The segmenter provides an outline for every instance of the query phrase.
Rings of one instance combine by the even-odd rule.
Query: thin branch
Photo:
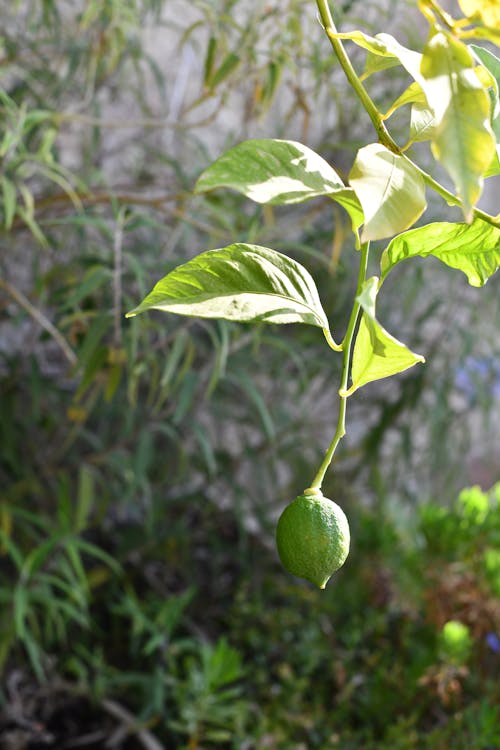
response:
[[[122,318],[121,311],[122,289],[122,273],[123,251],[124,209],[121,209],[117,218],[114,236],[113,250],[114,256],[113,289],[114,327],[114,343],[116,347],[120,347],[122,340]]]
[[[0,286],[4,288],[13,299],[45,330],[49,333],[59,346],[70,364],[73,366],[77,363],[77,358],[75,354],[64,337],[59,331],[51,322],[38,308],[34,307],[24,294],[4,279],[0,279]]]
[[[108,699],[104,699],[101,704],[108,714],[117,719],[123,723],[128,733],[132,733],[136,735],[138,740],[146,750],[165,750],[164,746],[145,728],[140,726],[139,720],[135,717],[126,709],[115,701]]]

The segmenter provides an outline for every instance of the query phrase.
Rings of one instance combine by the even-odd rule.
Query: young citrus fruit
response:
[[[348,556],[350,540],[350,533],[347,519],[342,509],[333,501],[323,496],[322,491],[309,489],[299,496],[285,508],[278,522],[276,537],[279,556],[284,567],[292,574],[310,581],[323,589],[333,573],[341,567]]]

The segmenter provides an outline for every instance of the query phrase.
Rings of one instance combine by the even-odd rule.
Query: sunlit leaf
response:
[[[359,150],[349,178],[351,185],[356,193],[364,212],[365,222],[362,233],[362,241],[381,239],[391,236],[411,226],[420,216],[426,208],[425,191],[425,184],[418,170],[402,156],[395,154],[379,143],[373,143]]]
[[[343,205],[350,215],[355,229],[363,222],[362,211],[353,190],[345,186],[336,171],[320,156],[309,148],[297,142],[273,139],[256,139],[243,142],[228,150],[204,171],[196,183],[195,192],[200,193],[224,187],[238,191],[256,202],[277,205],[285,205],[297,203],[319,196],[329,196]]]
[[[365,80],[373,74],[396,66],[400,64],[398,59],[396,57],[377,54],[368,50],[366,58],[364,71],[361,77],[361,80]]]
[[[421,54],[402,45],[391,35],[386,33],[377,34],[374,38],[358,30],[351,32],[332,34],[335,38],[351,40],[359,46],[367,50],[371,55],[397,59],[401,64],[416,81],[420,81]],[[392,66],[389,64],[385,64],[377,69],[381,69]],[[372,59],[369,64],[372,69],[376,66]]]
[[[490,101],[487,93],[482,86],[474,69],[474,61],[471,53],[465,44],[450,36],[440,32],[431,37],[424,50],[421,71],[425,81],[423,88],[435,119],[435,128],[432,148],[435,158],[441,162],[452,178],[462,202],[464,215],[467,221],[471,221],[473,208],[481,194],[484,174],[491,163],[495,152],[495,142],[490,123]]]
[[[127,318],[152,309],[184,315],[206,318],[220,318],[233,321],[244,322],[258,321],[270,323],[306,323],[328,330],[328,322],[320,301],[314,280],[302,265],[288,257],[273,250],[255,245],[234,244],[226,247],[205,252],[173,270],[159,282],[138,307],[128,313]]]
[[[500,27],[494,28],[495,27],[477,26],[474,30],[474,37],[492,42],[498,46],[500,43]]]
[[[256,139],[243,142],[228,150],[207,168],[198,179],[194,191],[199,193],[223,187],[235,189],[256,202],[280,205],[297,203],[318,196],[346,189],[341,179],[334,169],[321,157],[309,148],[297,142],[271,139]]]
[[[429,108],[427,104],[415,103],[412,107],[411,111],[410,122],[409,143],[420,142],[430,140],[435,136],[435,120],[433,112]]]
[[[357,300],[361,305],[363,312],[354,347],[351,372],[352,384],[348,390],[340,395],[350,395],[359,388],[370,382],[388,377],[408,369],[417,363],[426,361],[422,356],[413,352],[390,334],[378,323],[375,317],[376,298],[378,290],[378,277],[372,277],[366,283]]]
[[[493,90],[492,93],[494,97],[493,106],[493,115],[496,116],[499,114],[500,106],[499,100],[500,80],[500,59],[489,50],[477,45],[470,45],[469,47],[476,57],[491,75],[491,85]]]
[[[399,108],[407,104],[419,103],[420,104],[427,104],[427,100],[419,83],[413,82],[394,102],[384,115],[383,119],[387,119]]]
[[[495,176],[500,174],[500,157],[499,148],[497,144],[497,151],[495,154],[493,159],[484,176],[487,177]]]
[[[438,222],[406,232],[393,239],[384,252],[381,259],[382,281],[396,264],[408,258],[418,256],[422,257],[433,256],[452,268],[462,271],[466,275],[470,285],[477,287],[484,285],[488,279],[500,266],[500,229],[499,229],[477,218],[472,224]]]
[[[497,0],[458,0],[461,9],[465,16],[473,20],[478,20],[493,29],[500,27],[500,2]]]
[[[485,176],[499,173],[500,145],[500,59],[490,51],[476,45],[469,45],[473,52],[490,74],[492,83],[489,93],[491,102],[491,124],[496,140],[496,155]]]

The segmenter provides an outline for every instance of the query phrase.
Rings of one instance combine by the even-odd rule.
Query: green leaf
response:
[[[349,178],[350,182],[361,204],[366,219],[362,233],[362,241],[374,240],[389,237],[411,226],[420,216],[426,208],[425,191],[425,184],[418,170],[403,156],[395,154],[379,143],[373,143],[359,150]]]
[[[217,47],[217,40],[214,36],[210,36],[207,47],[207,51],[205,56],[204,69],[204,82],[205,86],[209,86],[211,81],[214,66]]]
[[[361,294],[356,298],[363,310],[363,314],[356,338],[354,348],[351,372],[352,384],[348,390],[339,394],[343,396],[348,396],[367,383],[399,373],[411,367],[417,363],[426,361],[422,356],[413,352],[387,332],[375,319],[375,308],[378,289],[378,277],[372,277],[366,281]]]
[[[398,109],[402,106],[415,103],[424,104],[428,104],[420,84],[413,82],[407,88],[394,102],[384,115],[383,120],[387,119]]]
[[[74,529],[78,532],[83,531],[87,526],[96,495],[95,482],[93,473],[87,464],[82,464],[79,469],[78,482],[78,490],[74,514]]]
[[[17,190],[15,184],[9,179],[3,175],[1,177],[1,184],[3,195],[4,219],[4,226],[7,231],[11,229],[16,210],[17,196]]]
[[[415,103],[411,108],[410,124],[409,143],[420,142],[430,140],[435,137],[435,120],[433,112],[429,108],[427,103]]]
[[[415,51],[405,47],[398,42],[392,35],[385,33],[377,34],[374,38],[358,30],[350,32],[344,33],[331,34],[332,37],[351,40],[359,46],[367,50],[371,55],[389,58],[394,58],[399,61],[406,70],[416,81],[420,81],[420,67],[422,55]],[[376,66],[373,59],[367,59],[367,67],[370,72],[375,72]],[[391,65],[385,64],[377,68],[382,69]]]
[[[462,202],[465,221],[471,221],[472,209],[481,195],[484,174],[491,163],[495,152],[495,141],[490,123],[490,100],[474,69],[474,60],[467,46],[450,35],[440,32],[432,36],[425,47],[421,69],[424,80],[423,87],[429,106],[434,113],[435,127],[432,149],[435,158],[440,161],[452,178]]]
[[[341,203],[351,216],[354,230],[363,222],[362,212],[353,190],[345,186],[336,171],[320,156],[309,148],[297,142],[273,139],[256,139],[242,142],[226,152],[202,173],[195,186],[195,192],[199,193],[224,187],[235,190],[258,203],[266,203],[274,205],[285,205],[299,203],[318,196],[328,196]]]
[[[496,140],[496,154],[485,175],[490,176],[493,174],[498,174],[500,169],[500,59],[490,51],[476,45],[470,45],[470,48],[481,63],[490,73],[492,81],[492,86],[489,92],[491,103],[491,124]]]
[[[391,269],[401,261],[414,256],[426,257],[433,256],[452,268],[462,271],[467,277],[469,284],[475,287],[483,286],[500,265],[500,229],[499,229],[477,218],[472,224],[438,222],[406,232],[393,239],[382,255],[381,262],[382,282]]]
[[[224,59],[219,68],[211,75],[209,84],[211,88],[215,88],[230,76],[239,65],[241,61],[240,57],[231,51]]]
[[[217,159],[199,178],[195,187],[195,192],[199,193],[223,187],[235,189],[256,202],[283,205],[297,203],[315,197],[346,189],[339,176],[325,160],[309,148],[297,142],[271,139],[256,139],[243,142],[230,149]]]
[[[363,81],[375,73],[392,68],[400,64],[398,59],[396,57],[381,55],[368,50],[366,58],[364,71],[360,79]]]
[[[175,269],[162,279],[146,297],[140,305],[126,315],[130,317],[151,309],[157,309],[178,314],[206,318],[219,318],[241,322],[292,323],[305,323],[329,330],[328,322],[320,301],[315,284],[309,273],[301,264],[273,250],[260,246],[238,243],[226,247],[205,252]]]
[[[16,636],[21,639],[25,638],[26,632],[26,618],[29,611],[29,595],[27,589],[20,583],[15,587],[13,595],[13,622],[15,629]]]
[[[470,45],[470,49],[483,66],[488,70],[492,77],[492,84],[494,97],[493,106],[493,115],[497,117],[500,112],[499,94],[500,88],[500,59],[490,51],[477,45]]]
[[[488,27],[476,27],[474,30],[474,37],[486,40],[492,42],[498,46],[500,45],[500,27],[496,28]]]
[[[460,6],[463,13],[472,20],[478,20],[494,30],[500,28],[500,3],[496,0],[458,0]]]
[[[500,157],[499,148],[497,144],[497,150],[491,163],[484,175],[485,178],[493,176],[500,174]]]

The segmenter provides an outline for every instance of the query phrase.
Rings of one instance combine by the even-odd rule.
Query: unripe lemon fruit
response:
[[[308,489],[285,508],[278,521],[276,537],[279,556],[285,569],[294,575],[309,581],[324,589],[332,574],[342,566],[349,554],[350,534],[347,518],[338,504],[323,496],[320,490]]]

